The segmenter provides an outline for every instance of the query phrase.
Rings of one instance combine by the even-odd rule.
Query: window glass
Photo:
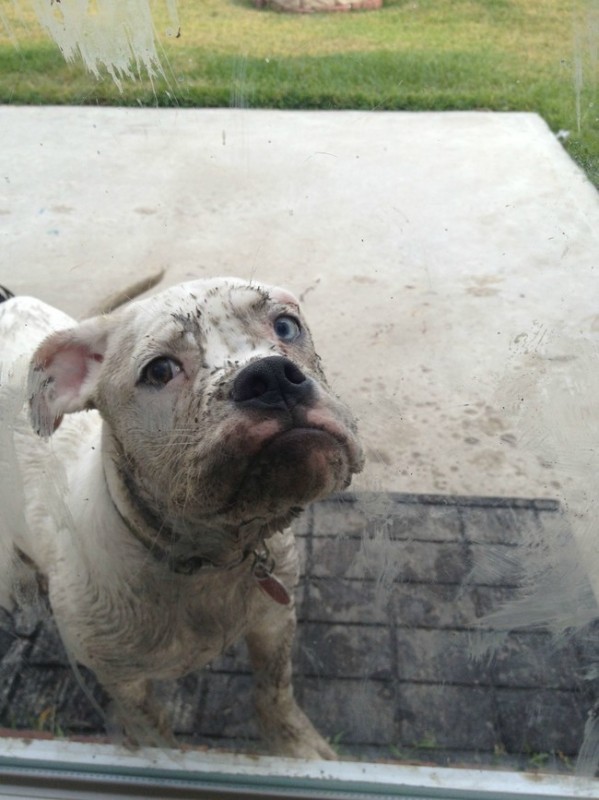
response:
[[[1,235],[0,373],[0,725],[8,761],[11,738],[172,750],[258,753],[392,765],[448,767],[595,778],[599,757],[596,626],[599,567],[596,544],[599,247],[598,2],[477,2],[300,0],[187,2],[7,0],[0,3]]]

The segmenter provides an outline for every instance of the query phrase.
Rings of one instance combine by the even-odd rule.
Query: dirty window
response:
[[[595,796],[599,746],[597,707],[596,415],[599,248],[597,81],[599,3],[459,2],[189,2],[5,0],[0,3],[1,108],[0,427],[0,768],[6,776],[40,763],[85,770],[98,757],[104,774],[132,771],[149,779],[247,770],[257,754],[330,761],[327,774],[347,787],[427,786],[434,770],[453,792],[502,790],[513,776],[515,791]],[[251,780],[316,780],[308,764],[271,761]]]

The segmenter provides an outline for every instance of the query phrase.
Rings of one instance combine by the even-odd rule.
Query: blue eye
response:
[[[274,325],[274,329],[276,334],[281,341],[288,342],[293,342],[301,335],[301,327],[299,322],[293,317],[285,315],[282,315],[275,320]]]

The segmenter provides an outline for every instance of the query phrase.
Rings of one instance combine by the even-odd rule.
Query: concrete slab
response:
[[[37,295],[75,315],[83,315],[100,297],[162,266],[167,269],[165,283],[226,273],[288,285],[302,296],[322,355],[338,390],[359,412],[371,462],[358,487],[468,495],[561,496],[578,483],[561,452],[550,458],[539,445],[555,427],[531,404],[522,427],[520,393],[524,369],[528,394],[543,395],[531,378],[557,374],[568,380],[574,340],[592,339],[599,327],[599,205],[596,192],[563,151],[541,119],[532,114],[307,112],[8,107],[0,109],[0,280],[19,292]]]
[[[299,543],[306,564],[298,598],[300,625],[296,663],[298,695],[308,711],[346,756],[529,766],[546,755],[558,769],[580,748],[587,711],[596,700],[596,685],[582,675],[596,659],[595,625],[574,642],[534,629],[496,637],[493,662],[472,660],[476,618],[494,612],[490,625],[550,624],[553,633],[588,623],[598,614],[581,562],[599,595],[599,563],[594,533],[597,513],[595,438],[599,431],[597,360],[599,252],[599,202],[593,189],[537,116],[526,114],[436,114],[291,112],[0,107],[0,281],[20,293],[30,292],[78,317],[116,289],[164,267],[165,284],[226,273],[288,285],[302,296],[321,354],[339,391],[358,412],[370,459],[355,488],[384,490],[356,501],[320,503],[300,521]],[[0,725],[90,734],[103,728],[78,686],[51,625],[28,627],[23,620],[1,617],[0,622]],[[208,671],[162,689],[180,736],[197,744],[256,747],[256,731],[248,715],[251,682],[242,648],[226,654]],[[556,503],[511,498],[558,497],[570,506],[581,559]],[[512,603],[519,585],[540,577],[526,605]],[[108,701],[89,673],[83,672],[99,703]],[[490,504],[481,495],[504,496]]]

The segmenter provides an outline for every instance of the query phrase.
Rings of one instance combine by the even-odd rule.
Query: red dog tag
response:
[[[283,605],[287,605],[292,601],[289,594],[283,583],[265,568],[263,564],[259,563],[254,568],[254,576],[260,588],[276,602]]]

